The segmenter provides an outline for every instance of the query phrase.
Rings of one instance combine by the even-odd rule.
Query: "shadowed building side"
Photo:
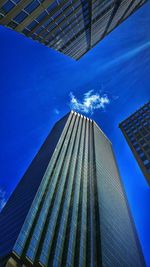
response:
[[[149,185],[150,185],[150,101],[147,103],[142,107],[122,122],[119,125],[120,128],[123,134],[139,165]]]
[[[31,205],[37,191],[41,182],[52,155],[55,149],[63,129],[69,115],[66,115],[63,119],[56,123],[51,132],[47,138],[26,172],[14,191],[0,214],[0,258],[5,260],[12,251],[14,245],[18,236]]]

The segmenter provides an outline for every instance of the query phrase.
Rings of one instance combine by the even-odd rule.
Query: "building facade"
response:
[[[147,103],[129,117],[122,122],[119,126],[126,139],[126,140],[132,151],[148,183],[150,184],[150,101]]]
[[[132,218],[130,213],[113,152],[111,143],[95,122],[73,111],[71,111],[56,124],[27,171],[2,211],[0,218],[0,248],[1,266],[39,266],[44,267],[55,266],[70,267],[74,266],[89,267],[117,267],[144,267],[145,263]]]
[[[35,0],[0,0],[0,24],[6,26],[19,32],[30,38],[56,50],[77,60],[79,59],[115,28],[146,2],[148,0],[108,0],[106,1],[98,0]]]

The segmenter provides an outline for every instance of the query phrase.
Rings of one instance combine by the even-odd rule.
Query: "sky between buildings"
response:
[[[149,210],[150,196],[150,189],[137,164],[118,126],[119,123],[150,99],[150,28],[150,1],[116,29],[93,49],[77,62],[65,56],[4,27],[0,26],[0,115],[1,113],[0,133],[0,208],[4,205],[7,200],[48,134],[54,123],[64,115],[71,109],[76,110],[95,120],[109,138],[113,144],[122,179],[136,226],[148,267],[150,267],[150,232],[149,228],[150,224],[150,214]]]

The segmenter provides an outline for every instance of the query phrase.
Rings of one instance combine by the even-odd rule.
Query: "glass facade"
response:
[[[112,0],[68,0],[0,0],[0,24],[4,25],[26,35],[26,36],[73,58],[77,60],[79,59],[122,22],[135,11],[143,5],[148,0],[120,0],[116,1]]]
[[[11,236],[12,222],[14,230],[17,225],[17,232],[15,232],[13,243],[9,252],[8,250],[2,255],[6,257],[6,252],[10,253],[12,259],[22,266],[63,266],[108,267],[116,266],[121,267],[144,267],[145,263],[132,219],[128,207],[113,152],[111,143],[100,129],[95,122],[73,111],[57,123],[49,136],[53,135],[53,140],[48,137],[49,143],[44,148],[47,155],[49,150],[53,151],[46,163],[46,168],[42,169],[42,173],[38,187],[32,194],[32,200],[26,208],[27,212],[20,224],[16,216],[6,222],[9,232],[7,236]],[[24,193],[21,198],[18,186],[16,189],[14,206],[11,205],[11,198],[8,202],[0,218],[0,220],[5,212],[8,220],[7,209],[11,208],[13,214],[13,208],[19,209],[19,214],[22,214],[24,208],[27,204],[23,202],[23,198],[27,200],[26,189],[31,191],[31,184],[26,181],[29,184],[24,187]],[[37,177],[37,173],[31,172],[29,179],[33,180],[32,185],[34,188],[34,183]],[[4,234],[2,244],[7,244],[7,239]],[[37,153],[40,157],[41,152]],[[32,169],[32,164],[29,169]]]
[[[121,122],[119,126],[123,133],[135,157],[149,184],[150,184],[150,102],[148,102],[142,107],[137,111],[125,120]]]
[[[55,149],[61,134],[64,126],[68,117],[68,115],[55,125],[48,137],[35,157],[14,191],[11,196],[4,208],[0,214],[0,267],[1,265],[1,260],[11,253],[14,245],[24,222],[28,213],[36,193],[42,180],[44,174],[46,170],[48,164]],[[30,223],[32,223],[32,217],[30,217]]]

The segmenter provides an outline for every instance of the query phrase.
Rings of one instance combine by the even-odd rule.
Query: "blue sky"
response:
[[[65,56],[4,27],[0,26],[0,49],[1,53],[0,62],[0,112],[1,116],[0,145],[0,208],[4,204],[34,157],[55,122],[71,109],[71,107],[83,112],[95,120],[110,139],[112,141],[124,186],[128,197],[129,202],[148,267],[150,267],[150,229],[149,231],[150,219],[149,205],[150,201],[150,189],[145,180],[121,132],[118,127],[119,123],[150,99],[150,89],[149,85],[150,73],[150,32],[149,28],[150,22],[150,1],[115,30],[79,61],[75,61]]]

